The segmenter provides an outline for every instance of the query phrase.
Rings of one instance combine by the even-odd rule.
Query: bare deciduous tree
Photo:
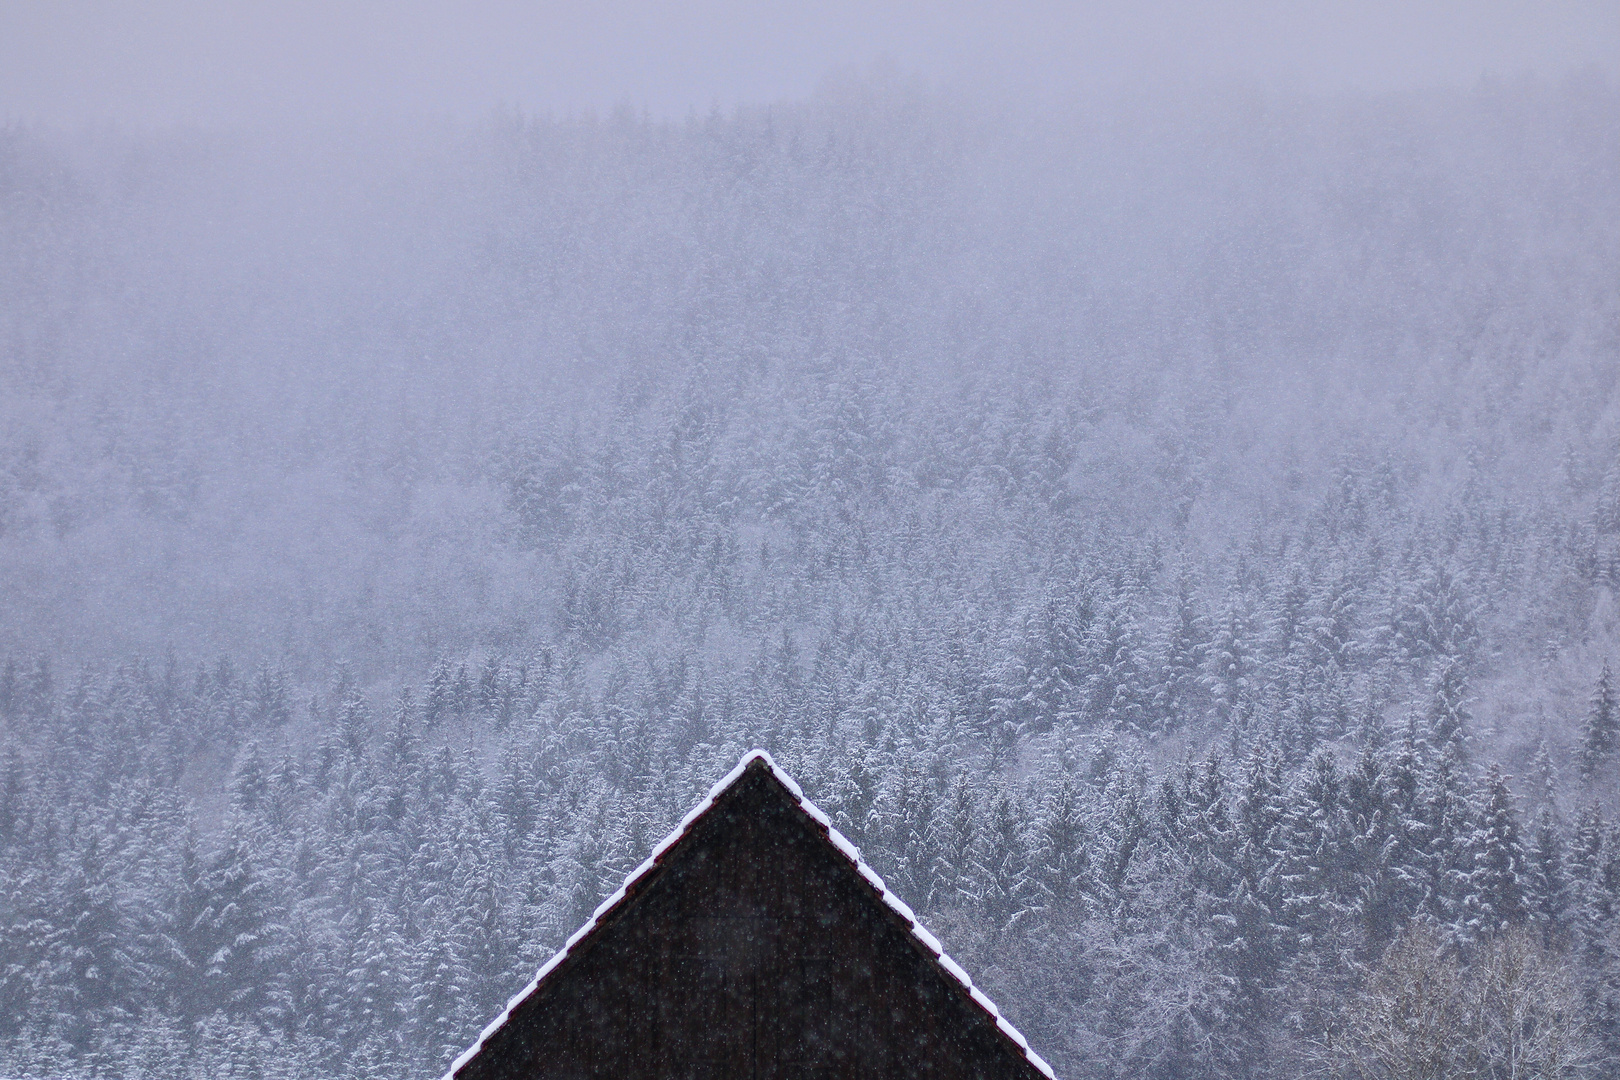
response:
[[[1584,1022],[1576,990],[1558,956],[1544,952],[1532,934],[1521,928],[1510,929],[1480,944],[1466,958],[1443,933],[1416,923],[1401,934],[1367,976],[1341,1023],[1321,1037],[1317,1054],[1322,1074],[1362,1080],[1543,1080],[1587,1076],[1595,1063],[1594,1047]]]

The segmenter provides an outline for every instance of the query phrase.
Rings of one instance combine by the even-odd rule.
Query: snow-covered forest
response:
[[[635,114],[334,126],[321,132],[0,128],[0,1075],[435,1077],[685,811],[753,745],[769,749],[1065,1078],[1382,1076],[1418,1059],[1458,1076],[1593,1076],[1620,1073],[1620,172],[1620,91],[1600,77],[1483,82],[1468,90],[1330,96],[1224,87],[1194,97],[1115,94],[1078,106],[994,103],[878,75],[835,79],[808,101],[662,122]]]

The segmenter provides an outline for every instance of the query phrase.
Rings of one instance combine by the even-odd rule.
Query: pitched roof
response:
[[[508,1022],[516,1009],[548,986],[553,974],[587,945],[598,928],[636,900],[639,886],[657,870],[725,794],[752,770],[762,771],[776,781],[826,841],[908,931],[950,983],[992,1022],[996,1030],[1031,1066],[1050,1079],[1054,1074],[1046,1062],[1030,1048],[1027,1041],[982,991],[975,987],[969,975],[946,954],[937,939],[922,925],[908,906],[888,889],[877,873],[863,860],[858,850],[833,826],[829,818],[806,797],[795,781],[777,766],[767,752],[756,749],[743,757],[653,850],[651,854],[569,939],[451,1066],[444,1080],[452,1080]]]

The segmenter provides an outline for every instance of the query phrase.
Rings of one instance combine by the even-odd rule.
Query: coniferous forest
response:
[[[1193,98],[1119,94],[1077,105],[975,100],[882,73],[833,79],[807,101],[662,122],[632,112],[280,131],[0,129],[0,1074],[22,1077],[434,1077],[745,750],[768,748],[1065,1078],[1594,1077],[1620,1074],[1620,91],[1599,77],[1483,82],[1468,90],[1332,96],[1226,87]]]

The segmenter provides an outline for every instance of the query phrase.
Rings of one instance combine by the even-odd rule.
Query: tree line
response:
[[[775,641],[717,704],[648,711],[660,687],[644,678],[591,691],[577,661],[544,652],[525,663],[442,664],[377,708],[347,669],[298,704],[277,672],[238,673],[229,665],[132,664],[55,689],[44,661],[3,683],[10,742],[0,780],[0,864],[5,878],[0,1026],[7,1069],[26,1075],[262,1074],[435,1075],[731,762],[754,743],[768,746],[1066,1076],[1293,1075],[1338,1055],[1374,1077],[1392,1029],[1413,993],[1529,1041],[1519,1075],[1570,1075],[1620,1054],[1620,840],[1609,788],[1562,780],[1544,754],[1520,782],[1471,761],[1468,739],[1441,710],[1293,750],[1277,716],[1200,754],[1168,759],[1128,720],[1097,726],[1067,715],[1003,748],[998,704],[978,723],[911,683],[888,709],[839,706],[837,685],[874,658],[850,656],[828,696],[811,690],[828,662],[801,669]],[[1614,734],[1614,693],[1606,670],[1597,678],[1584,730]],[[1505,1075],[1493,1050],[1460,1075]],[[1430,1037],[1452,1046],[1456,1019],[1432,1019]],[[805,703],[785,724],[783,699]]]

